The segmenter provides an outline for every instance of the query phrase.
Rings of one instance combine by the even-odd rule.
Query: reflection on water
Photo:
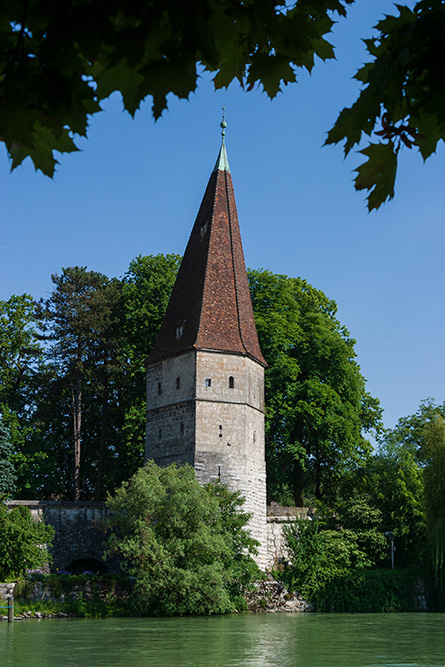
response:
[[[150,619],[58,619],[0,624],[0,667],[92,667],[145,666],[156,667],[222,666],[271,667],[276,665],[298,667],[445,667],[445,616],[438,614],[291,614],[266,614],[200,618]]]

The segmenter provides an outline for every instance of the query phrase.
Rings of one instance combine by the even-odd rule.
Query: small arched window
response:
[[[234,387],[234,378],[235,377],[231,376],[229,378],[229,388],[233,389]]]

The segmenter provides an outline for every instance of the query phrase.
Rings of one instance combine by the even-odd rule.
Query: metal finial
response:
[[[225,107],[223,107],[222,110],[223,111],[222,120],[220,124],[221,129],[222,127],[221,135],[224,140],[225,134],[225,129],[227,126],[227,124],[225,120]]]

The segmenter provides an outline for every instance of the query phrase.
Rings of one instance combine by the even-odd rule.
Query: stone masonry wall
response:
[[[24,505],[30,508],[32,516],[37,520],[43,518],[55,528],[55,537],[52,552],[53,558],[52,571],[68,569],[73,561],[84,559],[102,560],[104,538],[103,523],[106,518],[106,509],[103,503],[82,502],[27,501],[8,501],[8,506]],[[272,569],[287,557],[284,545],[283,527],[295,521],[296,517],[312,516],[307,508],[283,507],[273,505],[267,508],[267,524],[265,519],[266,513],[265,478],[263,471],[252,467],[246,467],[233,473],[222,463],[221,481],[228,484],[230,488],[247,490],[244,510],[253,513],[250,527],[254,535],[263,545],[259,556],[258,563],[262,569]],[[217,469],[219,459],[208,456],[205,469],[213,470]],[[197,465],[196,472],[197,476],[202,483],[218,477],[200,476],[201,471]],[[6,592],[0,589],[0,599]]]
[[[44,517],[45,522],[53,526],[55,530],[55,535],[52,547],[50,551],[52,558],[51,570],[66,570],[74,560],[92,560],[101,561],[103,553],[103,543],[106,537],[104,527],[107,511],[104,503],[94,502],[29,501],[25,500],[16,500],[6,503],[10,507],[17,505],[23,505],[29,507],[32,515],[37,521]]]
[[[266,503],[266,483],[264,441],[264,370],[262,366],[245,355],[198,351],[192,351],[149,366],[147,374],[147,425],[146,458],[152,458],[158,465],[166,465],[171,462],[188,463],[194,466],[198,479],[202,484],[218,478],[232,489],[241,491],[246,500],[244,509],[252,515],[250,526],[253,535],[261,544],[258,564],[263,568],[267,560]]]
[[[290,507],[286,507],[280,506],[275,503],[267,507],[267,556],[266,569],[271,570],[290,558],[286,549],[284,531],[285,526],[291,525],[298,518],[311,518],[312,514],[308,508]]]
[[[197,352],[196,411],[196,441],[195,468],[198,480],[204,483],[217,478],[234,490],[239,490],[245,498],[244,510],[252,515],[249,526],[253,537],[260,542],[257,560],[259,567],[264,568],[267,561],[266,496],[266,483],[264,437],[264,369],[246,356]]]

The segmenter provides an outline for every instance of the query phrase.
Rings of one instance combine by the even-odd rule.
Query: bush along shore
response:
[[[85,574],[81,575],[33,573],[9,586],[14,595],[14,620],[84,617],[124,617],[141,615],[132,606],[132,594],[134,581],[124,575],[97,575]],[[250,591],[246,592],[244,602],[236,612],[271,613],[284,612],[288,613],[313,611],[313,606],[299,595],[288,590],[283,583],[274,579],[269,575],[263,580],[256,582]],[[7,620],[7,615],[0,615],[0,620]]]
[[[235,612],[266,613],[295,613],[321,611],[336,612],[383,612],[406,611],[429,611],[435,608],[432,582],[412,571],[361,571],[337,579],[325,587],[323,591],[318,590],[310,601],[278,579],[269,574],[263,579],[254,583]],[[122,575],[74,575],[64,574],[50,575],[36,574],[26,579],[20,579],[14,584],[8,584],[8,594],[14,594],[14,620],[83,617],[121,617],[142,616],[133,603],[134,580]],[[7,614],[1,614],[0,620],[7,620]]]
[[[131,606],[131,593],[133,586],[133,582],[129,577],[121,575],[100,575],[89,573],[78,575],[72,575],[68,573],[46,575],[36,572],[18,580],[15,584],[13,593],[14,597],[14,619],[69,617],[97,617],[130,616],[134,615]]]

